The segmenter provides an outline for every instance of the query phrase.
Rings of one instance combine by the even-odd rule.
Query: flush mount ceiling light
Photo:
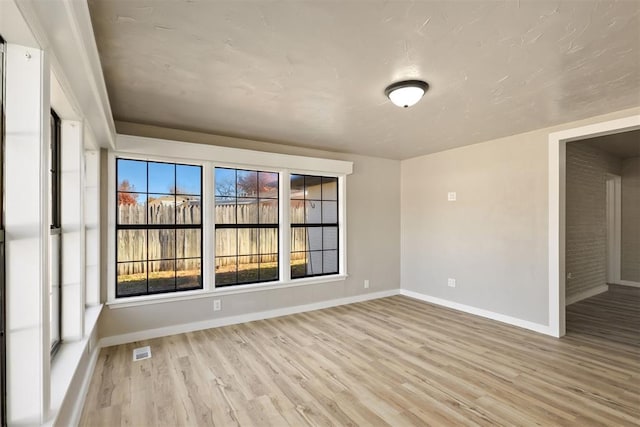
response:
[[[420,100],[429,87],[429,86],[426,82],[419,80],[407,80],[394,83],[389,86],[385,89],[385,94],[391,101],[391,102],[397,106],[406,108],[414,105]]]

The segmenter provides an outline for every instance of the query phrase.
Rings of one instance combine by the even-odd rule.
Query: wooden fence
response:
[[[117,241],[117,260],[124,264],[118,264],[118,276],[144,273],[147,267],[146,262],[139,262],[149,259],[148,268],[150,273],[171,270],[191,270],[199,268],[199,260],[178,260],[178,265],[174,266],[173,258],[200,258],[202,245],[200,230],[176,229],[156,230],[119,230]],[[231,256],[240,255],[240,264],[252,264],[260,262],[276,262],[278,249],[278,229],[239,229],[236,235],[236,229],[218,229],[216,235],[216,255],[223,258],[218,258],[216,262],[218,268],[236,263],[235,257],[224,258],[226,255]],[[202,221],[200,205],[185,203],[177,206],[157,204],[145,205],[119,205],[117,214],[119,224],[144,224],[146,214],[150,224],[198,224]],[[216,223],[256,223],[259,217],[261,223],[277,223],[278,219],[277,201],[268,201],[258,204],[232,205],[219,205],[215,207]],[[322,234],[320,229],[310,229],[308,233],[303,229],[295,229],[291,241],[291,251],[303,251],[316,248],[320,250],[322,243]],[[297,220],[304,219],[304,210],[302,204],[292,207],[291,217]],[[305,254],[292,254],[292,259],[303,259]],[[257,256],[258,253],[271,255]]]

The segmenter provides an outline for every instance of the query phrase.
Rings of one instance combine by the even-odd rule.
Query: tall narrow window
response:
[[[215,240],[216,244],[215,261],[215,279],[216,287],[272,281],[278,280],[279,276],[278,249],[279,245],[279,216],[278,212],[279,192],[279,173],[222,168],[215,168]]]
[[[62,270],[61,213],[61,183],[60,178],[61,156],[61,121],[55,112],[51,109],[50,126],[50,153],[49,157],[50,175],[49,183],[50,195],[49,201],[50,209],[49,213],[50,227],[50,264],[49,268],[50,284],[49,290],[50,304],[50,341],[52,354],[56,351],[61,341],[61,286]]]
[[[202,215],[201,204],[202,170],[200,166],[123,159],[117,159],[116,257],[117,265],[116,297],[143,295],[198,289],[202,288],[201,260],[202,248]]]
[[[4,198],[4,160],[3,156],[4,152],[4,60],[5,43],[1,36],[0,38],[0,425],[4,426],[6,423],[5,397],[6,391],[5,380],[6,376],[5,353],[6,346],[5,345],[5,275],[4,252],[4,208],[3,204]]]
[[[291,279],[334,274],[339,273],[338,241],[339,237],[338,210],[338,178],[304,175],[291,175],[290,184],[291,258]]]

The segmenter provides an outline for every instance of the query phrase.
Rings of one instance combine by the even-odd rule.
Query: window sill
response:
[[[220,296],[265,291],[282,289],[301,286],[344,281],[348,278],[348,274],[340,274],[338,275],[332,275],[298,279],[285,282],[281,281],[275,282],[231,286],[212,290],[206,290],[186,291],[177,293],[135,297],[122,298],[108,302],[107,305],[110,309],[116,309],[140,306],[145,305],[167,303]]]
[[[85,336],[80,339],[72,341],[63,341],[59,349],[51,361],[51,401],[50,406],[52,414],[57,414],[63,403],[72,380],[89,344],[101,312],[103,304],[85,308]]]

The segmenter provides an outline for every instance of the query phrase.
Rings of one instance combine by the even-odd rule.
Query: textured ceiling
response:
[[[636,1],[319,1],[141,1],[88,0],[114,119],[323,149],[402,159],[509,135],[640,105],[640,2]],[[422,102],[407,110],[396,107],[383,95],[384,88],[394,81],[418,78],[426,80],[431,87]]]
[[[573,142],[574,143],[584,143],[623,159],[631,158],[640,156],[640,130],[636,130],[587,139]]]

